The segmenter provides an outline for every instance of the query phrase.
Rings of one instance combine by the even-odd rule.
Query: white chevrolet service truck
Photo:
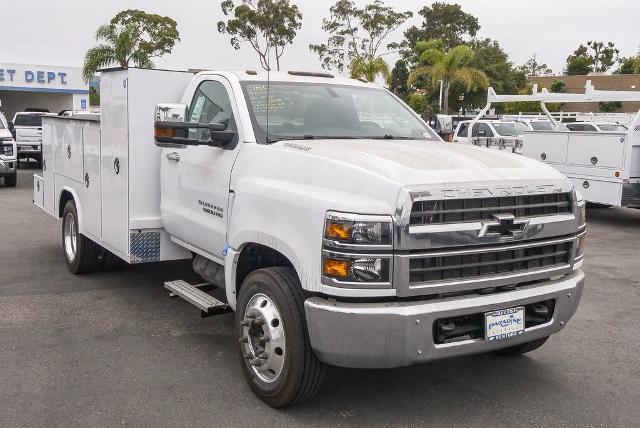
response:
[[[379,86],[317,73],[204,72],[197,74],[161,70],[115,69],[101,73],[101,118],[45,117],[43,121],[43,172],[34,176],[34,203],[61,220],[65,262],[73,273],[88,273],[122,260],[134,263],[193,258],[194,270],[208,282],[226,291],[226,302],[215,299],[201,287],[172,277],[164,286],[201,309],[203,316],[234,309],[239,353],[244,374],[254,394],[273,406],[284,406],[310,398],[321,386],[326,364],[358,368],[393,368],[449,357],[493,351],[514,356],[537,348],[566,325],[577,309],[584,285],[582,242],[585,232],[585,205],[569,180],[550,167],[522,156],[445,143],[399,99]]]

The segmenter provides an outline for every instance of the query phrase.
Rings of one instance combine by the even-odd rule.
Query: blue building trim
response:
[[[29,92],[52,93],[79,94],[86,95],[90,94],[88,90],[74,89],[43,88],[29,87],[6,86],[0,85],[0,91],[18,91]]]

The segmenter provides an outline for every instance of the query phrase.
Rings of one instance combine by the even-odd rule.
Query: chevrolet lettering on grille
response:
[[[529,223],[529,219],[520,219],[511,214],[494,214],[493,216],[494,220],[490,221],[485,221],[481,224],[483,225],[478,235],[479,237],[492,236],[500,236],[501,239],[517,238],[521,236],[524,232]]]

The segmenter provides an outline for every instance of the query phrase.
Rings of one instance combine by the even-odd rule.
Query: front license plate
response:
[[[485,330],[486,340],[491,341],[500,340],[523,334],[525,327],[525,307],[518,307],[485,313]]]

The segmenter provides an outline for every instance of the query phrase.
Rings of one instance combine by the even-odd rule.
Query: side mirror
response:
[[[184,121],[189,107],[183,104],[159,104],[156,106],[155,119],[155,144],[160,147],[181,148],[188,146],[205,145],[223,147],[234,141],[237,135],[233,119],[227,124],[218,123],[208,124],[203,124]],[[203,134],[203,138],[191,138],[189,134],[191,130],[197,130],[199,129],[206,130]]]
[[[162,103],[155,106],[155,121],[168,122],[185,122],[188,110],[188,106],[185,104]]]

